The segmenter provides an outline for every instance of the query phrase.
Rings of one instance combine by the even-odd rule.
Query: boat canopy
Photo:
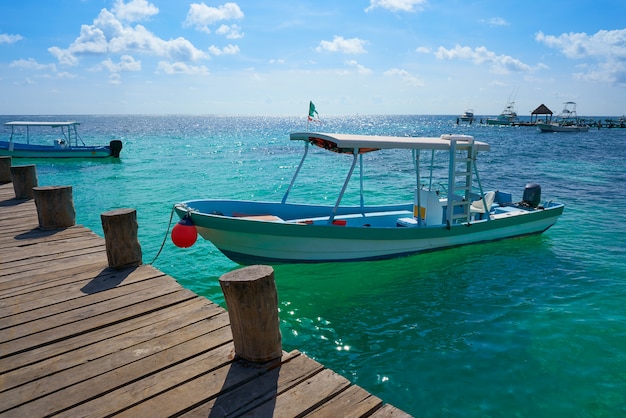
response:
[[[302,132],[300,133],[291,133],[289,139],[307,141],[322,148],[357,149],[371,151],[381,149],[417,149],[440,150],[449,151],[451,148],[451,141],[456,140],[467,141],[469,136],[465,135],[445,134],[438,137],[408,137],[365,135]],[[473,141],[479,151],[489,151],[489,144],[478,141]]]
[[[3,125],[8,126],[27,126],[48,127],[67,127],[80,125],[80,122],[73,121],[55,122],[26,121],[14,121],[10,122],[7,122]]]
[[[53,121],[14,121],[10,122],[7,122],[3,125],[11,127],[11,132],[9,142],[13,143],[14,139],[14,135],[16,131],[16,127],[21,127],[25,128],[26,134],[26,143],[30,145],[30,136],[31,138],[30,129],[32,127],[37,127],[60,128],[62,134],[67,142],[68,146],[79,146],[79,141],[83,146],[85,145],[82,139],[78,133],[77,126],[79,126],[81,122],[71,121],[61,121],[57,122]],[[23,129],[17,129],[18,133]]]

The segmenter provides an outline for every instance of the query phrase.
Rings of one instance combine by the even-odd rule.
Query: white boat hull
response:
[[[323,224],[306,224],[303,219],[290,221],[272,220],[266,216],[257,219],[248,217],[233,217],[195,212],[179,205],[176,209],[180,217],[190,212],[192,221],[203,238],[210,241],[223,253],[232,260],[241,264],[264,264],[360,261],[386,259],[482,242],[540,233],[552,226],[563,211],[563,206],[559,204],[544,210],[511,210],[498,215],[494,214],[490,220],[482,220],[448,227],[444,225],[403,227],[398,225],[397,220],[410,218],[411,211],[376,212],[366,215],[339,215],[334,219],[347,221],[345,226]],[[376,226],[378,218],[394,222],[385,228]],[[189,208],[198,203],[188,202]]]
[[[589,126],[566,126],[555,124],[537,124],[537,127],[543,132],[585,132],[589,131]]]

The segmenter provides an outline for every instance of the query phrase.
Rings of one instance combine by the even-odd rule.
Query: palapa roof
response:
[[[548,107],[543,104],[542,104],[530,113],[532,114],[530,115],[548,115],[546,114],[552,115],[553,113]]]

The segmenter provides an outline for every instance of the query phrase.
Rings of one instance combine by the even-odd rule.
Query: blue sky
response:
[[[197,1],[145,0],[23,0],[2,2],[0,9],[0,84],[3,95],[0,114],[178,114],[305,115],[311,99],[321,115],[388,114],[459,114],[466,108],[473,108],[477,115],[498,115],[510,97],[520,115],[527,115],[542,102],[557,113],[565,101],[577,101],[579,114],[620,116],[626,113],[626,3],[622,0],[525,2],[434,0],[281,0]]]

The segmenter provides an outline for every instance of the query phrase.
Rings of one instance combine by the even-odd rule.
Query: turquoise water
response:
[[[454,116],[361,116],[328,118],[313,130],[402,135],[435,135],[454,132],[470,134],[493,145],[491,152],[480,155],[479,166],[484,189],[508,191],[520,200],[526,183],[540,183],[543,197],[564,202],[567,208],[558,223],[543,235],[467,247],[380,262],[275,266],[284,350],[298,349],[388,402],[416,416],[477,416],[588,417],[617,416],[626,414],[626,266],[626,217],[623,206],[626,195],[626,129],[605,129],[573,134],[543,134],[530,127],[456,126]],[[78,221],[102,236],[100,214],[117,207],[137,208],[140,241],[146,263],[151,263],[162,245],[174,202],[198,198],[281,199],[301,155],[301,144],[288,141],[288,132],[306,129],[305,118],[188,116],[89,116],[40,117],[36,119],[79,119],[84,141],[93,145],[121,138],[124,145],[120,162],[14,160],[14,165],[36,163],[40,185],[72,185]],[[223,305],[218,277],[239,267],[218,252],[209,242],[199,241],[190,249],[177,249],[168,239],[154,266],[177,279],[184,286]],[[412,180],[404,154],[392,152],[366,154],[366,201],[384,203],[398,195],[404,200],[411,200]],[[302,173],[289,201],[333,202],[349,163],[349,157],[315,155]],[[358,203],[357,183],[345,199]],[[1,116],[1,122],[32,117]]]

